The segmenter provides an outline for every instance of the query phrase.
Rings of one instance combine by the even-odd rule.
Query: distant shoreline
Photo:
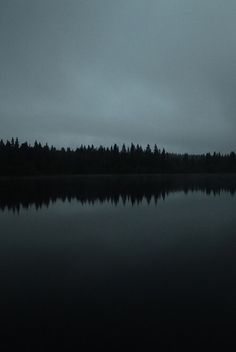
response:
[[[27,142],[20,144],[17,138],[10,141],[4,142],[0,139],[0,176],[24,176],[73,175],[127,175],[132,174],[136,175],[161,174],[226,174],[236,173],[236,155],[233,151],[228,154],[214,153],[208,153],[199,155],[170,153],[155,146],[152,149],[149,144],[144,148],[139,145],[134,145],[132,142],[130,146],[123,145],[120,149],[116,144],[108,148],[103,146],[95,147],[92,145],[84,146],[82,145],[74,150],[67,148],[56,149],[54,146],[42,145],[36,141],[32,147]]]

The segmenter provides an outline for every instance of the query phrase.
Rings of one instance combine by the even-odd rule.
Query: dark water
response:
[[[18,346],[44,349],[58,345],[66,351],[77,347],[95,345],[98,351],[101,346],[122,350],[125,346],[133,349],[142,344],[149,345],[172,351],[184,343],[192,350],[196,346],[202,348],[220,344],[229,350],[234,342],[236,322],[236,176],[143,176],[116,177],[112,176],[9,180],[1,180],[0,185],[0,280],[1,342],[6,350],[13,340]]]

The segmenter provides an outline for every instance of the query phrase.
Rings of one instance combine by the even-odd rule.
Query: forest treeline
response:
[[[76,149],[64,148],[58,149],[52,146],[44,145],[36,141],[33,146],[26,142],[20,144],[17,138],[10,141],[0,141],[0,176],[7,176],[30,175],[75,174],[126,174],[133,173],[137,174],[148,173],[231,173],[236,172],[236,153],[232,152],[228,154],[214,153],[209,153],[198,155],[169,153],[163,149],[159,149],[156,144],[152,149],[149,144],[144,149],[142,146],[132,144],[128,146],[124,145],[121,148],[116,144],[110,147],[106,147],[102,146],[98,147],[82,145]]]

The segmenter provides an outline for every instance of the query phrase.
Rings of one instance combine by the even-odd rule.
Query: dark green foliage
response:
[[[36,141],[32,147],[26,142],[20,144],[17,138],[10,141],[0,141],[0,175],[5,176],[67,174],[96,174],[161,173],[206,173],[236,172],[236,155],[234,152],[224,155],[218,153],[198,155],[180,154],[167,153],[165,149],[159,150],[156,144],[152,150],[149,144],[144,149],[139,145],[132,144],[128,147],[124,145],[120,148],[115,144],[109,148],[101,146],[97,148],[93,146],[81,146],[74,150],[61,148],[60,150],[47,145],[43,146]]]

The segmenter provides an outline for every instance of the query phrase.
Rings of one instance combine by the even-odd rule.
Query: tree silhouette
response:
[[[43,146],[40,142],[35,141],[32,147],[27,141],[20,144],[18,138],[7,141],[0,140],[0,176],[7,176],[33,175],[70,174],[126,174],[131,173],[135,174],[148,173],[231,173],[236,172],[236,155],[233,151],[229,154],[224,155],[216,152],[199,155],[167,153],[164,147],[161,151],[155,143],[153,150],[149,144],[144,148],[141,146],[132,144],[127,147],[124,143],[121,148],[116,144],[110,147],[99,146],[98,148],[93,145],[86,146],[82,145],[74,150],[70,148],[66,148],[57,149],[53,146],[47,144]]]

